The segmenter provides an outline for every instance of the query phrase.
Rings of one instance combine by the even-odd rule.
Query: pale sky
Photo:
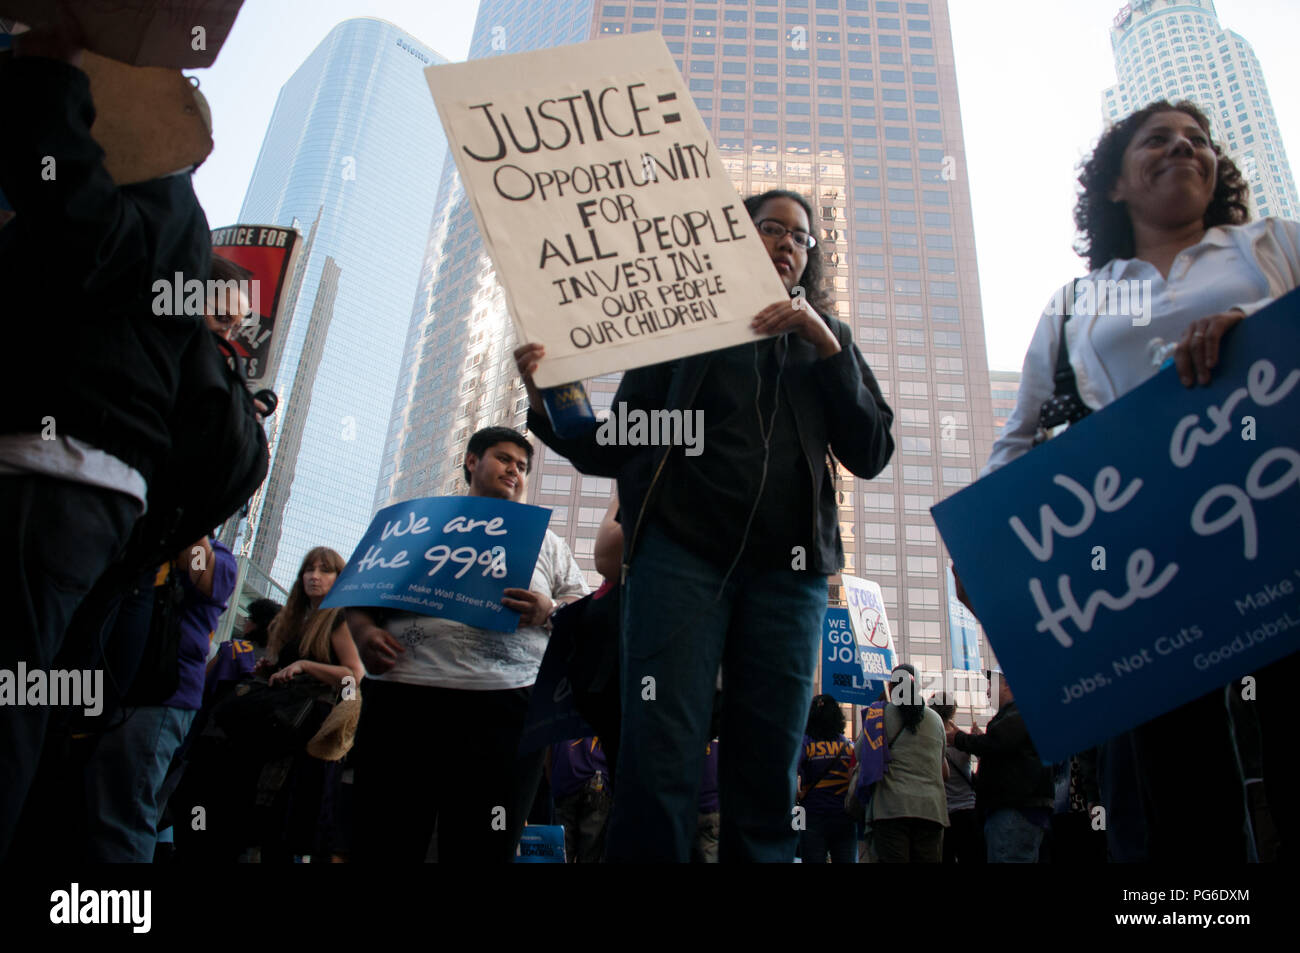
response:
[[[1107,29],[1122,0],[949,0],[968,170],[972,200],[982,302],[990,369],[1018,370],[1040,312],[1052,292],[1084,269],[1072,250],[1075,168],[1102,130],[1101,91],[1116,80]],[[367,15],[390,21],[454,62],[466,58],[477,8],[476,0],[247,0],[213,68],[195,71],[213,112],[217,148],[195,178],[199,196],[213,227],[235,223],[280,87],[338,21]],[[1300,67],[1293,49],[1300,20],[1299,0],[1216,0],[1220,25],[1241,34],[1253,47],[1263,70],[1294,176],[1300,168]]]

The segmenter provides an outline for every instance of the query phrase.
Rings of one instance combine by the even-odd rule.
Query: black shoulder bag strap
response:
[[[1039,424],[1034,440],[1034,446],[1048,440],[1051,430],[1063,424],[1075,424],[1092,412],[1079,395],[1076,376],[1070,360],[1066,330],[1077,295],[1078,278],[1072,282],[1069,296],[1064,305],[1059,334],[1059,339],[1054,376],[1054,394],[1041,406]]]

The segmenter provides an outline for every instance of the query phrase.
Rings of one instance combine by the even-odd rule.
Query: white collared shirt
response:
[[[1095,289],[1119,290],[1109,282],[1120,282],[1141,294],[1141,313],[1114,314],[1120,296],[1101,292],[1076,298],[1085,308],[1076,307],[1065,327],[1070,358],[1082,400],[1095,410],[1105,406],[1151,378],[1158,370],[1151,356],[1160,345],[1177,342],[1193,321],[1238,307],[1249,316],[1300,285],[1300,225],[1287,220],[1268,218],[1240,226],[1220,226],[1210,229],[1199,243],[1178,253],[1166,280],[1151,263],[1135,259],[1114,259],[1084,279]],[[1062,316],[1060,302],[1071,293],[1072,283],[1062,288],[1044,310],[1024,360],[1017,402],[980,475],[984,476],[1028,452],[1037,429],[1041,406],[1054,393],[1054,375]]]
[[[407,649],[392,668],[380,675],[368,673],[368,677],[409,684],[468,690],[503,690],[529,686],[535,683],[550,635],[549,629],[534,626],[503,632],[478,628],[451,620],[401,611],[392,613],[387,624],[389,633]],[[547,595],[555,604],[588,594],[583,574],[565,541],[547,529],[528,588]]]

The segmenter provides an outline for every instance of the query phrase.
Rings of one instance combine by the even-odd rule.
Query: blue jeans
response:
[[[1019,809],[1004,808],[994,812],[986,819],[984,827],[988,863],[1037,863],[1044,832],[1042,828],[1028,819]]]
[[[158,795],[174,753],[183,741],[196,715],[197,711],[158,706],[125,708],[126,721],[119,727],[110,729],[100,740],[86,767],[86,785],[88,816],[87,858],[92,862],[133,863],[152,863],[157,836],[156,826],[162,805],[158,804]],[[179,823],[187,823],[189,818],[180,818]]]
[[[652,524],[646,527],[624,589],[620,663],[622,720],[614,806],[606,846],[606,860],[689,862],[698,816],[697,800],[719,665],[724,673],[719,753],[719,861],[792,862],[799,833],[792,825],[798,755],[810,704],[827,589],[826,576],[785,570],[754,570],[740,564],[722,588],[725,571],[685,549]]]

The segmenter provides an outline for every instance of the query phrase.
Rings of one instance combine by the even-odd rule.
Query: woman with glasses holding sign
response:
[[[796,192],[772,191],[745,200],[769,258],[793,299],[773,303],[752,319],[755,342],[627,371],[612,404],[633,411],[678,411],[703,416],[703,443],[692,448],[601,443],[594,426],[581,436],[562,438],[553,430],[531,376],[546,352],[537,342],[515,351],[530,397],[529,429],[583,473],[617,478],[623,528],[622,733],[606,859],[613,861],[688,861],[697,818],[696,799],[719,666],[724,684],[719,773],[721,861],[792,861],[798,834],[792,823],[796,765],[811,696],[829,577],[844,564],[831,455],[863,480],[877,475],[890,460],[892,414],[847,325],[830,316],[811,206]]]
[[[1170,356],[1185,387],[1208,385],[1218,366],[1220,344],[1235,325],[1300,284],[1300,226],[1274,217],[1249,223],[1248,186],[1235,164],[1211,141],[1209,121],[1193,104],[1157,101],[1108,128],[1083,166],[1074,220],[1081,234],[1075,249],[1087,259],[1092,273],[1062,288],[1043,313],[1025,359],[1017,403],[981,475],[1019,458],[1045,437],[1042,427],[1076,420],[1114,401],[1150,378]],[[1103,800],[1143,803],[1142,817],[1107,817],[1114,858],[1243,862],[1247,857],[1243,795],[1223,691],[1217,691],[1106,743],[1102,765],[1132,762],[1137,777],[1103,779]],[[1273,810],[1281,816],[1299,781],[1293,756],[1281,748],[1283,719],[1262,717],[1276,734],[1270,768],[1287,772],[1268,780]],[[1281,676],[1298,674],[1294,655],[1259,674],[1259,712],[1286,696]],[[1074,391],[1063,396],[1055,381],[1061,348],[1065,348]],[[1134,832],[1119,843],[1113,834],[1121,828]],[[1054,398],[1055,416],[1043,405]]]

